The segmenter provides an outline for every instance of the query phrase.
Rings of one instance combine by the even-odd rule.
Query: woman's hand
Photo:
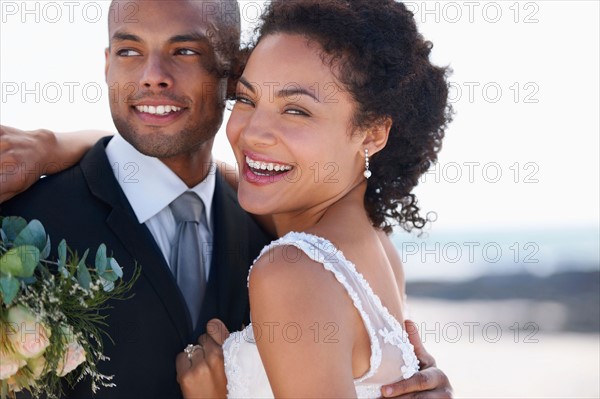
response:
[[[25,131],[5,126],[0,126],[0,203],[24,191],[38,180],[44,174],[57,172],[56,166],[52,164],[51,152],[59,146],[55,134],[43,129],[32,131]]]
[[[224,323],[217,319],[213,319],[207,323],[207,333],[199,337],[198,344],[188,350],[189,353],[183,352],[178,355],[176,360],[177,380],[185,399],[210,398],[225,398],[227,394],[226,386],[227,382],[225,374],[222,344],[229,335],[227,328]]]
[[[78,162],[92,145],[100,138],[112,133],[91,130],[87,131],[57,134],[45,129],[26,131],[0,125],[0,203],[5,201],[24,191],[36,182],[41,176],[55,173],[64,170]]]

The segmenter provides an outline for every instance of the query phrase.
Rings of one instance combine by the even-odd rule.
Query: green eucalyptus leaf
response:
[[[49,236],[48,235],[46,242],[46,244],[42,251],[40,255],[41,259],[48,259],[46,258],[50,255],[51,247],[51,241]]]
[[[5,217],[2,221],[2,229],[6,235],[7,241],[12,242],[16,239],[17,235],[27,226],[27,221],[21,217],[14,216]]]
[[[30,285],[36,283],[38,280],[34,274],[33,276],[25,278],[21,278],[20,281],[25,284],[28,285]]]
[[[8,239],[6,234],[3,229],[0,228],[0,241],[6,243],[8,242]]]
[[[20,285],[18,280],[13,277],[8,276],[6,277],[0,277],[0,292],[2,295],[3,303],[8,306],[13,300],[16,296],[19,290]]]
[[[43,226],[39,221],[34,219],[23,229],[19,233],[16,238],[14,242],[15,246],[24,245],[32,245],[36,247],[41,251],[43,251],[46,245],[47,240],[46,233]]]
[[[20,277],[31,277],[40,259],[40,254],[39,249],[31,245],[23,245],[21,246],[12,248],[3,255],[0,259],[0,271],[4,274]]]
[[[89,249],[86,249],[82,257],[79,262],[79,265],[84,264],[85,264],[87,257],[89,253]]]
[[[99,276],[103,279],[112,282],[116,282],[119,278],[112,270],[108,270]]]
[[[123,273],[121,268],[117,262],[114,258],[108,258],[109,262],[109,266],[105,272],[101,274],[102,278],[112,282],[116,281],[123,276]]]
[[[58,257],[59,271],[62,267],[63,270],[66,266],[67,248],[66,242],[63,238],[59,244],[58,247]]]
[[[80,285],[85,289],[89,289],[91,281],[91,276],[87,267],[85,263],[89,250],[86,250],[82,258],[77,266],[77,279]]]
[[[106,248],[105,244],[101,244],[98,249],[96,255],[95,262],[96,272],[100,275],[104,273],[108,265],[108,260],[106,254]]]
[[[110,267],[115,274],[118,278],[122,278],[123,277],[123,273],[122,269],[116,260],[117,259],[111,258],[109,260]]]

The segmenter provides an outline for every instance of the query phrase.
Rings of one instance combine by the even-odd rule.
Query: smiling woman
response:
[[[352,139],[352,132],[348,129],[356,106],[348,93],[344,93],[331,69],[320,60],[316,43],[312,48],[302,36],[273,35],[263,39],[254,51],[238,85],[237,101],[227,127],[228,136],[242,170],[242,178],[238,190],[238,197],[244,209],[257,214],[275,214],[291,209],[307,208],[306,199],[326,204],[336,197],[344,195],[339,187],[349,190],[355,186],[363,162],[360,158],[361,140]],[[310,87],[320,87],[330,82],[339,86],[336,101],[326,101],[310,91]],[[335,165],[335,179],[339,184],[322,185],[322,181],[311,175],[311,168],[317,172],[328,164]],[[277,164],[288,167],[272,176],[265,175],[243,161],[247,158],[253,163]],[[273,66],[268,70],[259,66],[266,64]],[[271,184],[284,180],[281,184]]]
[[[370,172],[375,175],[367,186],[366,204],[371,219],[375,225],[391,233],[392,219],[409,231],[414,227],[421,228],[425,223],[411,191],[417,184],[419,177],[436,161],[446,123],[450,120],[451,110],[446,108],[447,89],[444,69],[432,67],[427,60],[432,44],[424,41],[413,43],[413,34],[399,28],[395,31],[382,20],[376,25],[350,28],[352,19],[342,7],[337,11],[339,16],[332,25],[323,24],[320,15],[312,17],[308,8],[287,10],[282,6],[280,12],[293,14],[286,22],[275,14],[266,19],[261,31],[264,36],[274,35],[261,40],[238,83],[237,104],[228,125],[228,135],[244,177],[255,183],[269,181],[258,177],[243,161],[247,157],[254,161],[285,164],[284,160],[274,160],[266,156],[277,140],[267,123],[271,122],[282,130],[280,137],[284,148],[303,149],[308,157],[284,155],[288,164],[295,164],[299,169],[291,180],[307,192],[320,193],[324,203],[328,195],[326,189],[334,186],[317,187],[321,173],[345,181],[346,187],[353,187],[345,173],[355,174],[359,157],[370,156]],[[294,201],[281,201],[281,185],[263,198],[255,197],[256,205],[251,205],[242,181],[239,190],[240,202],[253,213],[274,213],[259,209],[269,201],[294,207]],[[309,39],[308,44],[298,38],[282,41],[277,32],[300,33]],[[366,133],[375,141],[384,140],[369,148],[355,139]],[[315,32],[305,33],[303,23],[298,22],[294,13],[304,13],[307,25],[311,24]],[[350,142],[355,146],[349,153],[343,153],[344,146],[332,146],[338,152],[332,153],[328,144]],[[394,52],[384,46],[389,46],[383,36],[393,31],[396,36]],[[238,142],[241,129],[249,137],[256,131],[252,144]],[[362,45],[360,35],[367,31],[375,38],[369,45]],[[253,68],[257,59],[272,66],[269,71]],[[411,24],[411,16],[397,16],[399,24]],[[307,45],[320,57],[305,57]],[[338,38],[336,29],[345,29],[348,37]],[[389,146],[384,144],[388,130],[392,141]],[[262,152],[251,149],[252,145],[263,148]],[[343,25],[342,18],[348,18],[347,26]],[[373,62],[378,56],[386,61]],[[277,173],[279,181],[285,174]],[[367,25],[366,21],[353,21]]]
[[[429,59],[431,46],[417,31],[414,19],[405,6],[392,0],[319,0],[275,1],[266,10],[256,43],[236,87],[236,101],[227,126],[227,135],[241,169],[237,196],[241,206],[252,214],[271,215],[279,239],[263,249],[248,277],[252,322],[245,330],[232,333],[223,345],[228,397],[380,397],[382,385],[408,379],[419,371],[419,363],[404,327],[404,282],[402,265],[385,232],[398,223],[407,229],[423,227],[412,191],[419,176],[435,161],[451,111],[447,103],[446,69],[433,66]],[[185,397],[208,397],[215,383],[203,369],[212,362],[192,354],[178,361],[178,377]],[[333,328],[334,338],[326,338],[327,345],[304,331],[319,330]],[[283,334],[270,330],[268,340],[262,333],[268,325],[285,326]]]

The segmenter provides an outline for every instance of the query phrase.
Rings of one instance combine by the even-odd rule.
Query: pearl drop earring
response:
[[[371,177],[372,173],[369,169],[369,153],[368,149],[365,149],[365,170],[363,173],[364,177],[367,179],[369,179]]]

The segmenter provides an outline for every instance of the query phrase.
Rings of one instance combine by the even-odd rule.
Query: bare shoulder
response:
[[[276,397],[315,397],[330,396],[349,397],[354,390],[353,381],[352,355],[356,332],[354,308],[349,297],[333,275],[295,246],[287,245],[273,248],[264,254],[255,264],[250,274],[249,289],[254,337],[270,383]]]
[[[392,265],[394,269],[399,269],[401,272],[403,269],[403,267],[400,256],[390,237],[384,232],[380,230],[377,230],[376,233],[385,251],[387,257]]]
[[[404,298],[405,294],[405,278],[404,269],[399,252],[394,245],[390,237],[384,232],[380,230],[377,230],[377,235],[385,252],[388,259],[397,282],[398,287],[400,291],[401,298]]]
[[[322,264],[316,262],[300,249],[292,245],[282,245],[272,248],[261,256],[255,263],[249,275],[249,287],[251,296],[269,295],[281,291],[287,294],[303,295],[308,289],[318,291],[331,287],[335,282],[333,275],[324,268]]]
[[[276,283],[286,284],[289,280],[293,280],[298,283],[302,283],[302,280],[311,280],[319,273],[322,268],[320,264],[312,260],[300,249],[292,245],[281,245],[271,248],[266,252],[256,261],[251,270],[249,281],[250,288],[254,285],[263,285]]]
[[[309,326],[319,322],[335,322],[346,323],[354,319],[353,305],[344,288],[335,278],[333,274],[325,269],[322,264],[314,261],[301,250],[292,245],[276,246],[264,254],[253,266],[249,279],[249,291],[253,320],[276,320],[282,322],[295,322]]]

